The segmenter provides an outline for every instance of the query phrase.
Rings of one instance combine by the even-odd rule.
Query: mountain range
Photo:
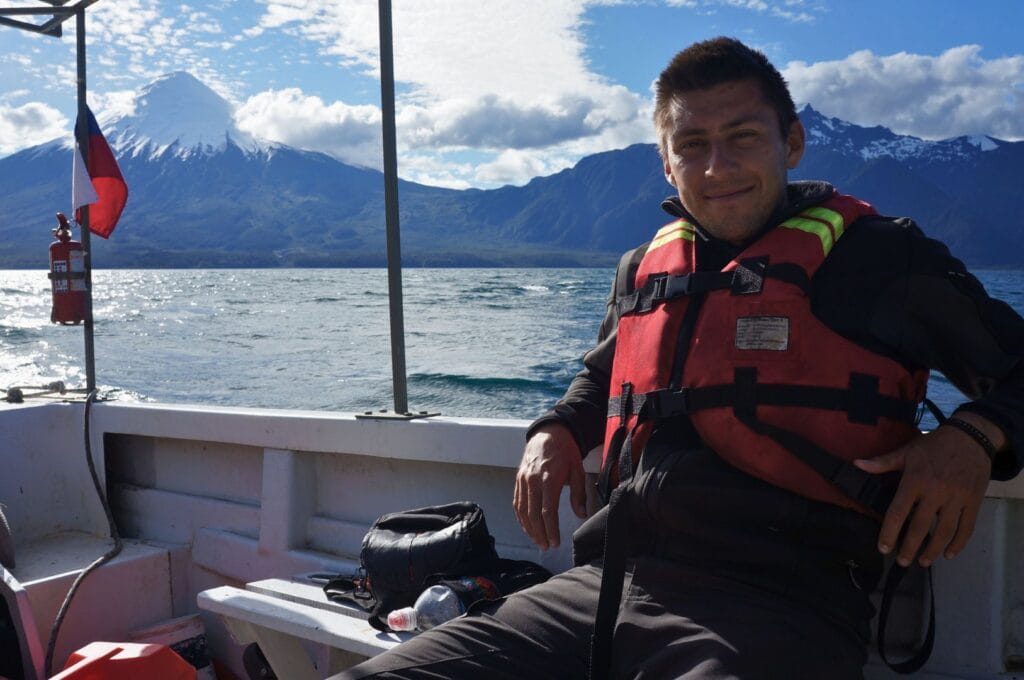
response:
[[[156,80],[138,93],[133,112],[101,122],[130,188],[129,202],[110,241],[93,240],[94,267],[377,266],[385,262],[383,179],[379,171],[345,164],[329,156],[260,140],[239,130],[233,123],[231,105],[189,74],[176,72]],[[646,240],[668,219],[659,204],[670,192],[654,145],[639,144],[585,157],[573,167],[517,187],[457,190],[399,181],[402,253],[406,266],[561,266],[613,264],[619,253]],[[799,112],[808,134],[807,152],[791,179],[829,179],[843,191],[869,200],[884,214],[913,216],[927,233],[946,242],[960,258],[975,266],[1024,266],[1024,249],[1017,246],[1022,231],[1011,203],[1024,178],[1024,143],[975,136],[931,141],[896,134],[883,127],[866,128],[825,116],[808,106]],[[44,267],[56,210],[68,212],[72,152],[69,140],[55,140],[0,159],[0,269]]]

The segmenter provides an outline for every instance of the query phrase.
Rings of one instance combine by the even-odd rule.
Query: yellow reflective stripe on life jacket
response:
[[[834,239],[837,240],[841,237],[845,229],[845,224],[844,219],[841,214],[831,209],[820,207],[812,207],[802,212],[801,215],[815,218],[827,222],[832,226],[833,230]]]
[[[667,243],[675,240],[682,239],[693,241],[695,237],[694,227],[686,221],[680,219],[661,228],[657,233],[649,246],[648,251],[655,249]]]
[[[801,230],[818,236],[821,241],[824,254],[827,255],[833,247],[835,242],[843,233],[845,225],[842,215],[835,211],[820,207],[812,207],[802,212],[797,216],[784,221],[781,226]]]

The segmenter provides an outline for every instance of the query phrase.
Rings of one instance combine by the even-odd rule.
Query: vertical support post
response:
[[[316,509],[316,492],[315,467],[312,458],[290,450],[264,448],[263,454],[260,524],[258,545],[260,552],[271,555],[278,555],[293,549],[305,549],[307,541],[307,526]]]
[[[397,154],[394,93],[394,71],[391,10],[390,0],[379,0],[379,17],[383,148],[385,191],[385,214],[386,220],[392,373],[395,412],[401,414],[408,413],[402,291],[397,169]]]
[[[81,240],[84,251],[84,275],[86,303],[86,318],[84,322],[86,388],[89,393],[96,388],[92,287],[91,251],[89,221],[89,206],[82,206]],[[77,142],[84,162],[88,161],[88,138],[89,138],[86,95],[85,14],[85,7],[79,7],[76,12],[76,37],[78,122],[75,133]]]

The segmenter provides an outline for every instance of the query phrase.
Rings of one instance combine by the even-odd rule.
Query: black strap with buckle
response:
[[[914,402],[879,394],[877,377],[858,373],[851,373],[849,388],[839,388],[788,384],[760,383],[756,382],[756,369],[739,368],[735,373],[740,381],[696,388],[664,389],[609,398],[607,416],[624,418],[636,414],[643,419],[665,419],[714,408],[739,407],[748,411],[759,406],[787,406],[846,412],[851,423],[874,424],[882,417],[901,422],[912,423],[916,420],[918,407]]]
[[[47,273],[50,280],[80,280],[85,278],[85,272],[51,272]]]
[[[743,295],[756,294],[762,291],[764,279],[771,278],[786,282],[798,287],[806,294],[809,289],[809,277],[803,268],[793,263],[769,264],[768,256],[742,259],[733,270],[709,272],[697,271],[681,275],[671,275],[665,272],[649,275],[643,286],[628,294],[619,297],[615,302],[619,315],[648,313],[660,302],[698,293],[729,289],[732,295]]]

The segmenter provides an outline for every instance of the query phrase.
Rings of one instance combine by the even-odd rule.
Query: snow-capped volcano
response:
[[[190,74],[185,72],[175,72],[163,76],[142,88],[136,95],[129,112],[103,116],[98,121],[108,140],[120,155],[158,157],[168,153],[174,156],[185,158],[195,154],[213,154],[223,151],[229,143],[249,152],[266,149],[269,145],[238,129],[234,123],[232,105]]]

